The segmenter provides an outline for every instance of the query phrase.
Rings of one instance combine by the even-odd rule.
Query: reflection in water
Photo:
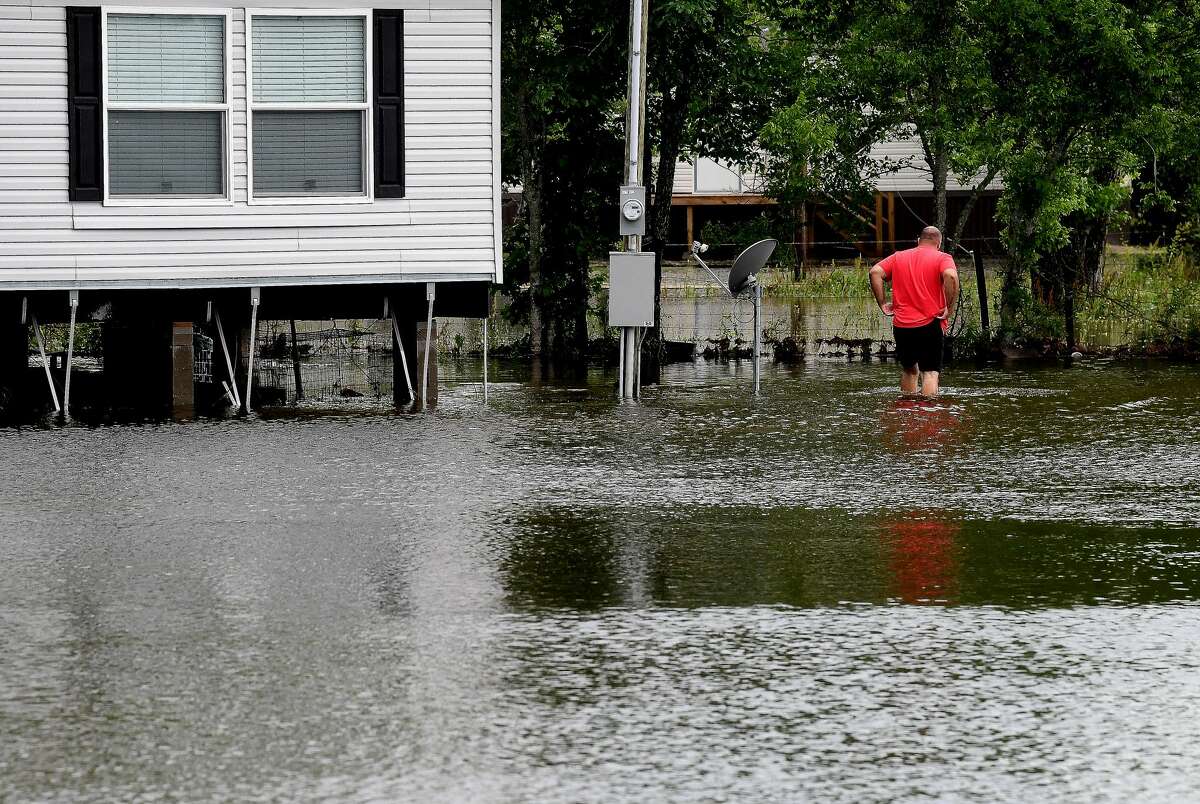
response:
[[[902,396],[886,405],[883,410],[882,421],[886,447],[900,455],[926,450],[937,450],[948,446],[963,436],[963,411],[945,398],[931,399],[908,396]],[[920,490],[912,489],[915,494]]]
[[[914,512],[883,523],[883,537],[890,555],[890,570],[893,592],[903,603],[956,603],[958,562],[956,538],[962,529],[960,524],[949,520],[935,512]]]
[[[610,523],[597,517],[583,517],[560,508],[520,518],[519,538],[512,541],[501,565],[504,584],[514,604],[521,607],[548,607],[567,606],[588,609],[621,604],[621,580],[618,575],[618,546],[610,530]]]
[[[922,509],[934,492],[934,487],[928,482],[911,480],[897,491],[908,496],[914,509],[886,517],[882,525],[882,538],[889,556],[890,586],[893,596],[908,604],[953,603],[958,593],[957,574],[959,569],[956,538],[961,531],[961,524],[939,511]],[[953,471],[943,460],[947,447],[965,438],[963,410],[945,398],[933,399],[911,396],[901,396],[883,407],[882,424],[885,446],[902,459],[925,464],[931,477],[940,471]]]
[[[427,416],[362,415],[0,433],[0,801],[249,800],[525,801],[1060,800],[1192,799],[1200,750],[1193,726],[1200,714],[1200,373],[1193,366],[1084,364],[1071,371],[952,369],[942,400],[896,400],[892,365],[766,367],[762,398],[750,399],[737,365],[676,364],[639,405],[616,403],[611,372],[530,382],[523,368],[498,363],[491,406],[481,405],[478,364],[446,362],[441,411]]]

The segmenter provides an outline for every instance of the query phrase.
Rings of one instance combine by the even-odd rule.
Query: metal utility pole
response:
[[[762,285],[755,281],[753,289],[753,320],[752,355],[753,392],[756,397],[760,394],[760,381],[761,323],[761,316],[763,292]]]
[[[643,184],[644,167],[642,163],[642,154],[646,125],[646,51],[650,11],[649,0],[630,0],[629,17],[629,115],[625,122],[625,185],[622,189],[622,228],[625,235],[625,252],[642,252],[642,237],[646,229],[646,191]],[[622,326],[620,333],[620,366],[619,395],[626,400],[636,398],[640,389],[642,373],[641,326]]]

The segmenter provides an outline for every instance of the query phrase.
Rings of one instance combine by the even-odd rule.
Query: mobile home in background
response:
[[[9,398],[49,396],[46,387],[29,384],[27,339],[34,325],[75,320],[102,323],[108,386],[170,401],[178,411],[192,404],[182,366],[191,364],[192,333],[203,330],[218,342],[215,368],[245,405],[256,320],[392,317],[399,345],[395,394],[404,403],[420,384],[432,316],[485,317],[490,286],[502,280],[499,142],[500,0],[394,0],[369,9],[349,3],[266,0],[227,6],[160,0],[151,5],[77,7],[38,0],[0,0],[0,371]]]
[[[832,199],[815,199],[797,210],[794,240],[798,257],[804,260],[861,257],[878,258],[914,243],[920,230],[934,219],[933,180],[921,157],[921,144],[914,138],[897,137],[876,143],[870,150],[870,159],[891,169],[871,181],[870,205],[851,204],[839,217]],[[697,157],[676,164],[672,201],[671,243],[689,244],[702,236],[707,223],[733,224],[775,206],[777,202],[765,193],[764,182],[754,171],[706,157]],[[967,248],[989,254],[997,252],[1000,230],[996,217],[996,205],[1004,183],[997,177],[981,192],[969,216],[962,241]],[[956,221],[975,185],[951,174],[947,184],[948,220]]]

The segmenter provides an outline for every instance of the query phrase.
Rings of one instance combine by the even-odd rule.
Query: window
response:
[[[371,130],[369,119],[370,54],[367,45],[367,12],[288,12],[254,12],[248,19],[249,117],[251,146],[250,201],[261,203],[353,202],[371,200]]]
[[[105,91],[104,140],[107,148],[106,203],[139,203],[177,200],[183,203],[210,200],[225,202],[229,198],[228,120],[227,45],[228,13],[136,13],[111,10],[105,17],[104,41]]]

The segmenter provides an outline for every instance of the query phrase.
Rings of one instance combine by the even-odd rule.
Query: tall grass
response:
[[[1103,274],[1095,287],[1082,292],[1077,316],[1082,342],[1103,341],[1110,343],[1144,344],[1183,341],[1200,341],[1200,275],[1195,264],[1185,256],[1161,250],[1109,254]]]
[[[868,281],[868,265],[858,260],[851,266],[835,265],[825,268],[810,269],[802,278],[795,278],[792,271],[786,268],[777,268],[763,273],[762,280],[765,294],[776,297],[813,299],[820,298],[845,299],[870,298],[871,293]]]

